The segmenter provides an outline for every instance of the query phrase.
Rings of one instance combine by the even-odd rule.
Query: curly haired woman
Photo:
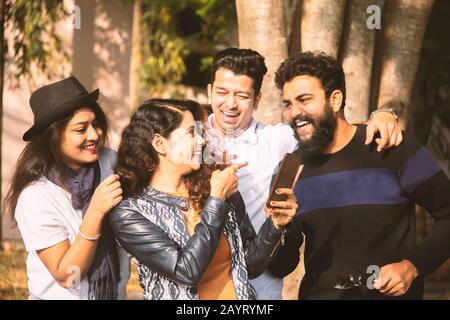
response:
[[[283,213],[270,216],[256,235],[245,209],[244,203],[237,189],[238,184],[236,172],[246,164],[214,166],[201,165],[203,140],[196,132],[195,121],[202,121],[203,115],[199,105],[191,101],[163,100],[153,99],[140,106],[123,132],[121,144],[118,151],[118,161],[114,171],[119,174],[125,198],[109,216],[113,231],[120,244],[139,261],[140,284],[143,289],[144,299],[254,299],[256,295],[248,280],[260,275],[274,256],[284,234],[284,226],[291,220],[297,206],[293,196],[288,200],[292,207]]]

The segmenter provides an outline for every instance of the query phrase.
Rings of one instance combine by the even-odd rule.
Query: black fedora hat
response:
[[[65,79],[45,86],[38,89],[31,94],[30,100],[30,104],[34,117],[34,125],[22,135],[24,141],[29,141],[37,134],[54,122],[62,119],[74,112],[76,110],[83,107],[97,107],[96,102],[99,95],[99,88],[90,93],[86,90],[76,77],[72,76]]]

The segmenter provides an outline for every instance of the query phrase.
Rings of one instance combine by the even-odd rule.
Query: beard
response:
[[[331,110],[331,106],[327,103],[324,113],[316,117],[312,117],[307,115],[301,115],[296,117],[291,120],[290,125],[294,131],[294,135],[298,142],[297,148],[295,152],[301,155],[305,161],[317,158],[330,144],[333,140],[337,122],[336,118]],[[311,136],[309,139],[305,139],[298,134],[296,121],[308,121],[314,128]]]

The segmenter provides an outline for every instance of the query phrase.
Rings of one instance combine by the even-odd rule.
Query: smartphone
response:
[[[279,188],[292,188],[294,187],[303,168],[303,161],[301,156],[297,154],[291,153],[286,153],[281,163],[277,174],[273,182],[266,205],[269,208],[273,208],[270,204],[271,201],[287,201],[287,195],[281,194],[277,194],[275,191]]]

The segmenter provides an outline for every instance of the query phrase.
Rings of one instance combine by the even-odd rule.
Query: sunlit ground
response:
[[[8,300],[27,299],[28,297],[26,272],[25,267],[26,253],[21,244],[5,242],[4,249],[0,254],[0,300]],[[445,281],[433,282],[427,281],[425,289],[425,299],[433,299],[450,300],[450,283]],[[132,262],[132,271],[130,279],[128,283],[127,290],[128,299],[142,299],[142,292],[137,280],[138,279],[136,267]],[[296,274],[302,272],[299,267],[285,282],[285,286],[284,297],[290,299],[295,299],[298,291],[298,283],[295,279]]]
[[[21,244],[7,242],[3,244],[4,248],[3,252],[0,252],[0,300],[19,300],[28,299],[27,280],[25,262],[26,264],[26,252]],[[142,292],[137,279],[138,279],[136,267],[134,263],[131,264],[132,272],[127,287],[127,295],[129,299],[142,299]]]
[[[0,300],[8,300],[25,299],[28,297],[27,284],[27,278],[25,268],[26,253],[22,248],[10,243],[4,243],[4,248],[3,252],[0,252]]]

